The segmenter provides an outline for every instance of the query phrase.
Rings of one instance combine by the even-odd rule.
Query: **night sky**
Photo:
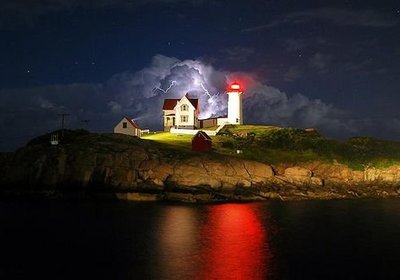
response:
[[[67,128],[85,128],[92,131],[111,132],[115,124],[125,115],[135,118],[143,128],[161,129],[161,105],[164,98],[178,98],[187,92],[202,101],[202,117],[226,114],[226,84],[234,80],[242,82],[246,90],[244,97],[244,122],[299,127],[315,127],[327,137],[345,138],[358,135],[400,140],[400,4],[399,0],[367,1],[217,1],[141,0],[135,1],[113,0],[0,0],[0,151],[14,150],[33,137],[60,128],[60,113],[70,114],[66,119]]]

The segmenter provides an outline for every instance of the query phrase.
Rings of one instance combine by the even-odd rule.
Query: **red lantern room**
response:
[[[241,86],[236,82],[235,82],[229,86],[227,91],[233,92],[231,91],[237,91],[237,92],[241,91]]]

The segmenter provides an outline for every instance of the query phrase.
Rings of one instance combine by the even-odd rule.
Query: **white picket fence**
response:
[[[179,134],[184,134],[195,135],[199,130],[204,131],[207,135],[212,136],[216,136],[218,133],[227,123],[222,123],[224,124],[219,125],[217,129],[215,130],[198,129],[200,130],[193,129],[180,129],[172,128],[170,129],[170,133]]]

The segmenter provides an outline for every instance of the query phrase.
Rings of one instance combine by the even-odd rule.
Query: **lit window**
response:
[[[123,124],[123,128],[127,128],[127,122],[123,122],[122,126]]]
[[[183,104],[182,106],[181,104],[181,111],[188,111],[188,105],[187,104]]]
[[[186,115],[182,115],[181,118],[181,122],[184,123],[184,122],[188,122],[188,116]]]

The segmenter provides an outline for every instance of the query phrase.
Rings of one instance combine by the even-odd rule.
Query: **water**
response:
[[[311,201],[205,205],[181,205],[177,204],[91,201],[39,201],[0,201],[0,279],[228,279],[400,279],[400,200]]]

